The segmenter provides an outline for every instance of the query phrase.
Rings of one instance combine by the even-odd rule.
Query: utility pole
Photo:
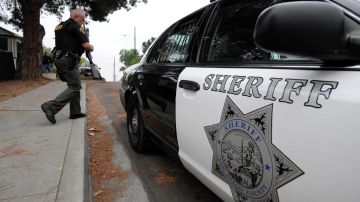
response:
[[[134,45],[133,49],[137,50],[136,49],[136,27],[134,27],[133,39]],[[131,37],[131,35],[125,34],[121,35],[124,36]]]
[[[116,82],[115,68],[115,57],[114,55],[113,69],[113,81]]]
[[[134,48],[136,51],[136,27],[134,27]]]

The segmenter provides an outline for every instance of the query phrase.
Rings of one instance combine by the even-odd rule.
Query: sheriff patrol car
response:
[[[173,24],[157,39],[136,68],[124,74],[121,85],[120,96],[122,103],[126,108],[129,140],[133,149],[139,152],[145,151],[150,141],[177,154],[186,168],[214,192],[225,201],[325,201],[359,201],[360,163],[357,156],[360,152],[360,134],[359,130],[360,96],[360,2],[355,0],[309,1],[262,0],[224,0],[213,2]]]

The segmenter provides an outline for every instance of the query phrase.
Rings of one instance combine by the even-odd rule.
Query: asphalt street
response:
[[[103,83],[96,83],[94,86],[94,91],[101,104],[105,108],[113,126],[116,137],[116,144],[122,145],[123,148],[130,158],[131,166],[135,173],[140,179],[145,190],[149,201],[160,202],[170,201],[174,202],[209,201],[215,202],[221,200],[182,166],[180,160],[169,156],[161,150],[153,146],[150,151],[145,154],[139,154],[133,151],[128,143],[128,140],[126,128],[126,114],[121,104],[119,97],[119,83],[113,83],[105,82]],[[115,159],[115,161],[121,161],[121,159]]]

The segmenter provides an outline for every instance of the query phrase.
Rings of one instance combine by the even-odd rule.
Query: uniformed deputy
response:
[[[62,81],[66,81],[68,88],[61,93],[53,100],[48,101],[41,105],[41,108],[50,122],[54,124],[56,123],[55,114],[59,112],[67,103],[70,103],[70,119],[74,119],[84,117],[86,117],[86,114],[81,112],[80,101],[80,91],[81,87],[80,76],[80,72],[78,66],[80,60],[80,56],[83,54],[84,50],[93,51],[93,47],[89,42],[88,38],[85,34],[84,26],[83,25],[85,17],[85,12],[80,9],[75,9],[70,11],[70,18],[56,26],[55,31],[55,48],[53,52],[54,56],[54,63],[57,69],[59,76]]]

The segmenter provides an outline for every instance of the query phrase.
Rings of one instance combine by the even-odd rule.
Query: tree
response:
[[[79,65],[81,65],[85,63],[89,63],[88,59],[84,57],[81,57],[80,60]]]
[[[151,37],[150,39],[142,43],[142,51],[144,55],[145,53],[149,47],[155,40],[157,38]]]
[[[22,79],[26,79],[41,78],[41,70],[42,40],[45,33],[44,29],[40,23],[40,13],[43,12],[47,14],[54,14],[60,17],[66,8],[74,8],[78,7],[83,8],[93,21],[107,21],[107,15],[123,8],[128,10],[139,2],[136,0],[108,0],[104,1],[96,0],[2,0],[0,3],[0,20],[14,25],[17,30],[23,30],[23,39],[21,61],[20,60],[21,75]],[[12,16],[9,16],[5,13],[5,9],[10,12]],[[146,4],[147,0],[140,0]]]
[[[128,67],[132,65],[140,62],[141,58],[141,57],[136,49],[129,49],[131,50],[121,49],[119,55],[120,53],[120,62],[124,64],[127,68]]]
[[[123,71],[127,68],[124,66],[123,66],[119,69],[119,71]]]
[[[52,49],[52,48],[44,46],[43,47],[43,53],[47,55],[51,55]]]

